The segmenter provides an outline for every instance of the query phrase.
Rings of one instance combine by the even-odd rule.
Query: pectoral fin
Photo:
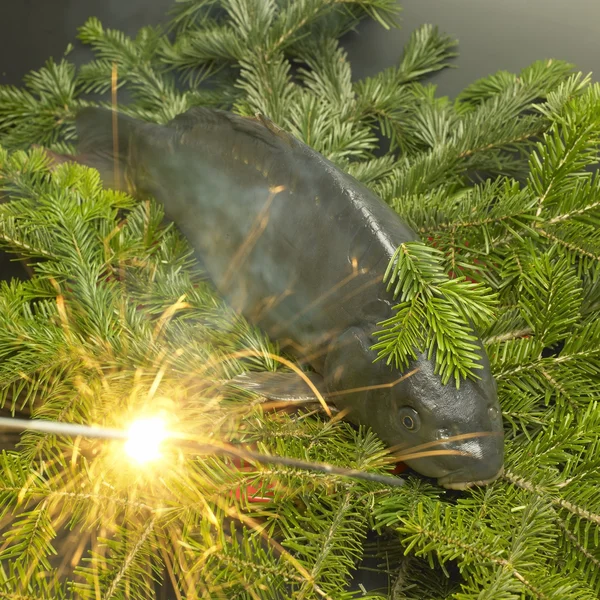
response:
[[[318,398],[305,379],[293,372],[248,372],[231,379],[228,384],[252,392],[272,400],[303,403],[318,402]],[[325,398],[325,389],[323,377],[315,373],[303,373]]]

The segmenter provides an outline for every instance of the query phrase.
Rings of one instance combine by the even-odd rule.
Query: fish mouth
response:
[[[454,479],[460,471],[452,472],[438,479],[437,481],[439,485],[447,489],[458,490],[464,490],[474,486],[484,486],[498,479],[504,473],[504,469],[502,466],[497,473],[491,478],[479,480],[455,481]]]

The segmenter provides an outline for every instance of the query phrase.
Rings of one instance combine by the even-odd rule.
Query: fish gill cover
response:
[[[140,416],[157,416],[192,440],[378,473],[389,472],[394,457],[371,431],[314,409],[279,410],[256,395],[223,383],[244,372],[286,371],[286,359],[274,342],[224,304],[176,227],[165,222],[160,204],[103,188],[98,171],[72,163],[52,167],[46,148],[60,155],[75,152],[75,117],[82,108],[98,104],[88,93],[129,94],[119,111],[161,125],[195,106],[223,108],[248,117],[260,113],[372,189],[418,233],[425,243],[404,244],[389,267],[400,294],[396,315],[382,326],[379,349],[386,360],[406,361],[416,345],[435,348],[440,370],[460,386],[471,376],[469,324],[478,326],[497,383],[506,436],[504,476],[485,487],[449,492],[413,472],[401,488],[217,455],[166,448],[159,459],[143,467],[124,458],[121,443],[26,433],[0,459],[3,542],[0,551],[0,597],[13,598],[195,598],[350,598],[356,566],[369,558],[389,579],[388,588],[368,592],[372,598],[596,598],[600,590],[600,447],[600,282],[600,183],[594,171],[600,137],[600,88],[564,62],[545,59],[516,74],[501,72],[472,84],[453,103],[420,80],[449,64],[456,42],[427,25],[411,34],[397,65],[369,79],[355,82],[338,38],[365,15],[392,27],[395,3],[389,0],[333,1],[191,1],[176,3],[168,33],[146,27],[132,40],[90,18],[78,36],[95,51],[96,59],[76,70],[65,58],[27,76],[23,88],[0,87],[0,184],[5,203],[0,206],[0,243],[27,263],[28,278],[3,282],[0,291],[0,393],[5,411],[65,422],[123,428]]]

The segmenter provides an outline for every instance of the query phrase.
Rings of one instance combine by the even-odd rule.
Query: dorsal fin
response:
[[[256,118],[270,131],[283,141],[290,146],[292,146],[292,143],[296,141],[294,137],[288,132],[283,129],[267,117],[261,113],[256,113]]]
[[[255,140],[264,143],[272,149],[283,150],[282,142],[290,147],[295,140],[290,134],[286,132],[265,116],[260,114],[255,117],[246,117],[220,110],[196,106],[174,118],[169,125],[191,142],[195,141],[193,135],[184,135],[192,132],[198,128],[207,132],[222,128],[247,135]]]

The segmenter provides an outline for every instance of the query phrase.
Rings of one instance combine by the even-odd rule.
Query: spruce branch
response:
[[[19,88],[12,86],[0,86],[0,141],[5,148],[9,149],[23,148],[32,143],[42,144],[59,151],[65,147],[63,143],[73,140],[75,136],[74,117],[77,110],[89,104],[77,97],[79,92],[76,77],[75,67],[64,59],[57,63],[50,59],[40,70],[32,72],[24,79],[25,88]]]
[[[572,73],[573,65],[561,60],[550,59],[538,61],[527,67],[518,74],[501,71],[481,79],[467,86],[457,97],[457,103],[465,110],[470,110],[477,105],[494,97],[505,93],[516,85],[525,93],[528,98],[525,102],[545,97],[547,102],[539,106],[560,108],[559,99],[572,97],[583,90],[590,78],[583,78],[580,74]]]
[[[381,324],[385,328],[374,334],[381,340],[372,347],[379,351],[379,359],[387,358],[389,364],[392,360],[399,368],[407,366],[409,357],[416,358],[416,353],[426,350],[431,357],[435,350],[436,368],[445,383],[453,377],[458,388],[461,377],[477,375],[474,369],[478,369],[477,338],[473,333],[472,323],[481,325],[491,317],[495,299],[483,286],[460,279],[449,279],[442,267],[443,253],[420,242],[410,242],[401,245],[394,255],[384,277],[394,298],[400,297],[401,303],[395,307],[398,314]],[[427,326],[423,331],[423,321]]]
[[[178,0],[171,8],[168,13],[170,20],[170,29],[178,31],[184,31],[197,28],[211,18],[211,14],[218,9],[219,0]]]
[[[449,66],[447,60],[455,56],[454,48],[457,43],[448,36],[440,34],[436,28],[426,24],[411,34],[399,66],[388,69],[373,77],[357,83],[355,87],[358,99],[356,119],[376,120],[384,136],[391,138],[392,146],[404,143],[403,122],[409,120],[411,106],[420,99],[419,88],[412,88],[406,84],[416,81],[425,75]]]
[[[118,86],[126,86],[138,101],[134,114],[142,118],[163,122],[167,122],[193,105],[195,95],[193,91],[179,91],[173,78],[166,73],[167,67],[159,61],[159,51],[165,46],[159,30],[148,27],[141,29],[134,41],[117,30],[104,29],[99,20],[92,16],[79,30],[78,37],[82,42],[91,46],[98,58],[90,63],[82,66],[78,75],[78,82],[84,92],[105,92],[111,88],[113,68],[116,64],[118,76]]]

